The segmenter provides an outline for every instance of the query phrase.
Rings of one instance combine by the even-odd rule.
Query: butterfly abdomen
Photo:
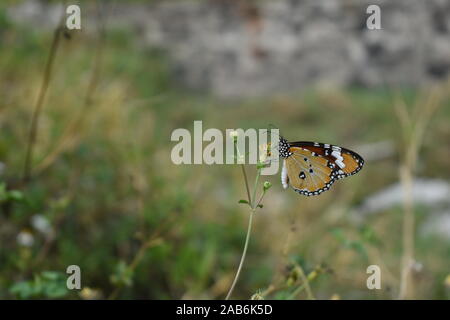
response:
[[[287,189],[289,185],[289,180],[287,172],[287,169],[284,161],[283,164],[281,176],[281,182],[284,189]]]

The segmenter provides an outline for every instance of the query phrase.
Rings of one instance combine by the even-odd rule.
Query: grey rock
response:
[[[431,207],[445,207],[450,208],[450,183],[444,180],[436,179],[422,179],[414,179],[412,190],[412,198],[415,204]],[[402,204],[404,193],[404,189],[400,183],[396,183],[392,185],[384,188],[383,190],[372,195],[365,199],[361,205],[353,211],[353,215],[356,216],[362,217],[380,212]]]
[[[282,92],[293,92],[315,86],[334,87],[359,86],[365,87],[394,86],[422,86],[447,79],[450,71],[450,1],[446,0],[339,0],[302,0],[253,1],[231,0],[199,1],[163,1],[152,4],[115,2],[105,6],[108,16],[108,27],[124,27],[136,30],[136,43],[142,46],[160,48],[167,52],[172,62],[172,77],[188,88],[210,92],[221,97],[237,97],[267,95]],[[43,30],[53,28],[58,18],[58,5],[31,0],[20,3],[9,11],[10,17],[17,23],[38,25]],[[366,25],[366,9],[371,3],[381,7],[381,30],[367,30]],[[81,9],[88,28],[94,18],[93,11]]]
[[[439,236],[448,241],[450,241],[450,210],[439,212],[434,214],[428,218],[420,228],[420,234],[424,236]]]

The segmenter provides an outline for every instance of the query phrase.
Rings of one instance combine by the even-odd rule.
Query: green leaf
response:
[[[131,286],[133,282],[133,270],[127,266],[127,264],[123,261],[121,261],[117,264],[115,274],[111,275],[110,280],[114,285],[123,286]]]
[[[250,204],[249,203],[247,200],[241,199],[241,201],[240,199],[238,203],[246,204]]]
[[[9,197],[11,200],[18,201],[22,201],[24,198],[23,193],[21,191],[15,190],[13,190],[9,192]]]
[[[34,275],[33,280],[19,282],[13,285],[10,289],[11,294],[16,296],[21,299],[38,298],[61,298],[67,295],[69,292],[66,286],[65,277],[61,272],[53,271],[43,271],[42,273]]]
[[[31,283],[26,281],[22,281],[24,282],[19,282],[14,284],[10,289],[10,293],[14,295],[19,297],[21,299],[26,299],[32,296],[33,292],[33,289]]]
[[[68,292],[68,290],[64,282],[58,281],[60,282],[51,282],[49,283],[45,286],[43,291],[45,295],[46,296],[50,298],[59,298],[65,296]]]
[[[61,279],[61,274],[57,272],[53,271],[43,271],[42,274],[42,278],[46,280],[56,280]]]

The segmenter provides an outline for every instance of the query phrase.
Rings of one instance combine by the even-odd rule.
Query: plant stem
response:
[[[305,289],[306,283],[304,283],[302,284],[295,289],[291,294],[291,295],[288,296],[287,300],[291,300],[295,299],[295,298],[301,291]]]
[[[261,203],[264,197],[265,193],[266,192],[263,192],[260,197],[258,201],[255,206],[256,209]]]
[[[250,190],[248,184],[248,179],[245,168],[243,163],[241,166],[244,177],[245,184],[248,198],[248,201],[251,208],[248,225],[246,237],[244,247],[238,268],[232,284],[226,296],[225,300],[229,299],[233,291],[239,277],[243,264],[245,260],[249,241],[252,228],[253,216],[264,195],[265,191],[257,203],[256,200],[256,194],[259,178],[261,173],[261,169],[258,169],[256,174],[255,181],[253,188],[253,197],[250,196]],[[236,141],[234,145],[238,156],[239,156],[239,150],[237,146]]]
[[[243,251],[239,265],[235,277],[226,297],[225,300],[229,299],[233,291],[238,279],[245,259],[247,251],[249,241],[251,232],[252,226],[253,215],[256,209],[252,209],[249,218],[247,233]]]
[[[250,192],[248,184],[248,180],[245,168],[245,166],[243,163],[241,166],[245,182],[246,190],[248,198],[248,202],[251,206],[251,201],[252,201],[251,199]]]
[[[309,281],[306,276],[302,267],[300,265],[299,267],[300,275],[304,284],[306,290],[307,296],[309,300],[313,300],[315,299],[310,286],[309,283]]]
[[[296,297],[301,291],[306,290],[307,298],[310,300],[314,300],[315,298],[312,292],[309,282],[316,277],[312,276],[315,272],[317,275],[317,268],[311,272],[306,276],[303,269],[299,264],[298,266],[298,270],[300,274],[300,277],[302,281],[302,284],[295,289],[289,296],[286,300],[291,300],[296,298]]]
[[[41,87],[35,107],[32,116],[28,140],[26,152],[24,165],[22,182],[28,182],[31,176],[31,163],[33,159],[33,152],[36,141],[39,121],[39,117],[41,112],[46,94],[50,81],[52,73],[52,69],[55,58],[60,41],[60,36],[62,29],[62,20],[63,15],[62,14],[60,22],[54,33],[49,55],[46,64],[43,78]]]
[[[70,147],[71,142],[79,132],[81,132],[83,120],[86,116],[89,109],[92,105],[93,98],[98,86],[99,81],[100,69],[103,56],[106,35],[105,30],[105,23],[104,18],[102,15],[102,9],[98,1],[96,2],[98,38],[93,59],[93,70],[91,74],[83,104],[79,113],[75,116],[73,120],[67,127],[60,138],[55,145],[55,147],[33,170],[36,175],[50,166],[57,158],[61,153]]]
[[[253,194],[250,204],[251,202],[251,206],[254,212],[255,208],[256,210],[257,205],[255,201],[256,199],[256,193],[259,179],[261,171],[261,169],[258,169],[257,172],[255,179],[255,182],[253,190]]]
[[[403,214],[402,237],[402,244],[403,248],[401,273],[400,278],[399,299],[409,299],[413,297],[414,285],[411,275],[412,266],[414,262],[415,240],[415,221],[413,191],[414,175],[417,165],[418,154],[423,143],[424,136],[432,116],[441,104],[440,102],[442,98],[440,90],[432,91],[424,105],[420,103],[416,105],[414,118],[409,115],[404,102],[397,105],[397,112],[403,131],[403,138],[406,146],[405,157],[400,168],[400,178],[403,190]]]
[[[414,215],[412,193],[412,188],[413,180],[411,168],[402,167],[400,172],[404,195],[403,196],[403,203],[404,211],[402,231],[402,237],[403,251],[402,262],[401,277],[399,295],[399,299],[404,299],[408,297],[412,291],[411,288],[412,283],[410,277],[411,268],[414,261]]]

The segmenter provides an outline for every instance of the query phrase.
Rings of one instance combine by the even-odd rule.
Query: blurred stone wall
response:
[[[132,27],[139,36],[138,41],[142,45],[160,48],[167,52],[173,67],[173,77],[187,88],[209,91],[221,97],[257,96],[279,92],[291,92],[314,86],[327,87],[360,86],[366,87],[393,86],[419,86],[446,79],[450,66],[450,0],[254,0],[212,0],[208,1],[162,1],[148,5],[140,3],[130,4],[116,2],[109,12],[108,25]],[[368,30],[366,26],[367,6],[377,4],[381,9],[381,30]],[[11,12],[15,20],[32,19],[20,6]],[[32,4],[38,7],[46,7],[35,1],[27,1],[28,5]],[[51,11],[44,8],[41,15],[48,15]]]

